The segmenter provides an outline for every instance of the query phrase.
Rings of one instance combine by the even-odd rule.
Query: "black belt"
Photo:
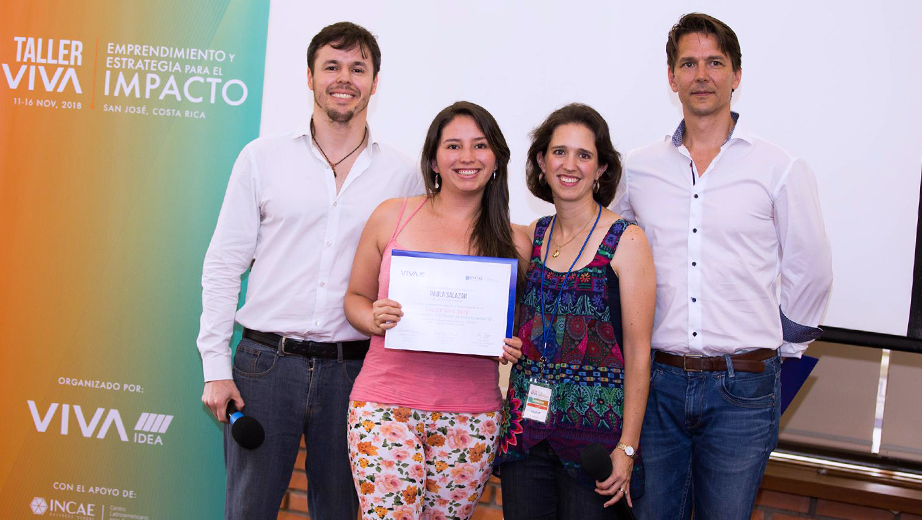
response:
[[[725,356],[674,355],[661,351],[656,351],[653,359],[656,362],[684,369],[687,372],[714,371],[724,371],[728,369]],[[778,353],[773,349],[761,348],[746,353],[730,356],[735,371],[760,373],[764,371],[764,365],[762,361],[775,357]]]
[[[328,343],[288,338],[272,333],[267,333],[244,328],[243,337],[275,349],[282,355],[295,355],[307,357],[317,357],[338,359],[339,355],[338,350],[341,346],[343,359],[364,359],[369,347],[369,340],[348,341],[337,343]]]

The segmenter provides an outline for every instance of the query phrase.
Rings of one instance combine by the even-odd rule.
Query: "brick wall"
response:
[[[761,489],[756,501],[756,510],[752,516],[752,520],[788,520],[805,518],[810,519],[839,520],[922,520],[922,516],[833,501]]]
[[[752,520],[783,520],[806,519],[829,520],[922,520],[922,516],[822,499],[761,489],[756,501],[756,510],[752,516]],[[307,480],[303,470],[304,456],[303,444],[292,477],[290,487],[283,501],[277,520],[303,520],[308,519],[306,495]],[[502,520],[502,497],[499,480],[494,477],[488,483],[473,516],[473,520]]]

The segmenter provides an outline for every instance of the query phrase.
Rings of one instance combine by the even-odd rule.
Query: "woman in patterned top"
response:
[[[524,291],[520,296],[518,335],[522,340],[524,357],[513,369],[505,403],[505,417],[499,451],[505,519],[555,518],[564,519],[618,518],[611,504],[643,493],[643,477],[638,444],[648,391],[650,371],[650,344],[656,291],[654,266],[646,236],[641,229],[605,208],[612,200],[622,172],[621,158],[611,143],[608,126],[599,113],[586,105],[572,104],[553,112],[533,133],[526,166],[527,184],[532,194],[555,205],[556,214],[517,229],[520,256],[530,258]],[[580,452],[594,442],[603,445],[610,454],[614,470],[605,481],[593,481],[580,465]]]

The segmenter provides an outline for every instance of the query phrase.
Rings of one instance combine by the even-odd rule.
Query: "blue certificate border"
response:
[[[518,260],[513,258],[503,258],[439,253],[399,250],[391,250],[391,256],[396,256],[437,259],[443,259],[490,263],[508,264],[511,266],[508,302],[506,337],[512,337],[514,333],[514,322],[515,300],[517,277],[517,268]]]

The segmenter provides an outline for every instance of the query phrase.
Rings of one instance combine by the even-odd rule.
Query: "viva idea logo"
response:
[[[120,441],[146,445],[163,445],[163,438],[175,417],[171,415],[143,412],[135,422],[133,436],[129,437],[120,410],[97,407],[95,412],[85,412],[82,406],[77,404],[59,403],[52,402],[44,412],[40,411],[35,401],[27,400],[28,406],[37,431],[43,433],[57,430],[60,435],[81,435],[85,438],[103,439],[115,435]],[[72,428],[72,418],[76,424],[76,428]],[[58,428],[52,428],[53,423],[57,423]]]

